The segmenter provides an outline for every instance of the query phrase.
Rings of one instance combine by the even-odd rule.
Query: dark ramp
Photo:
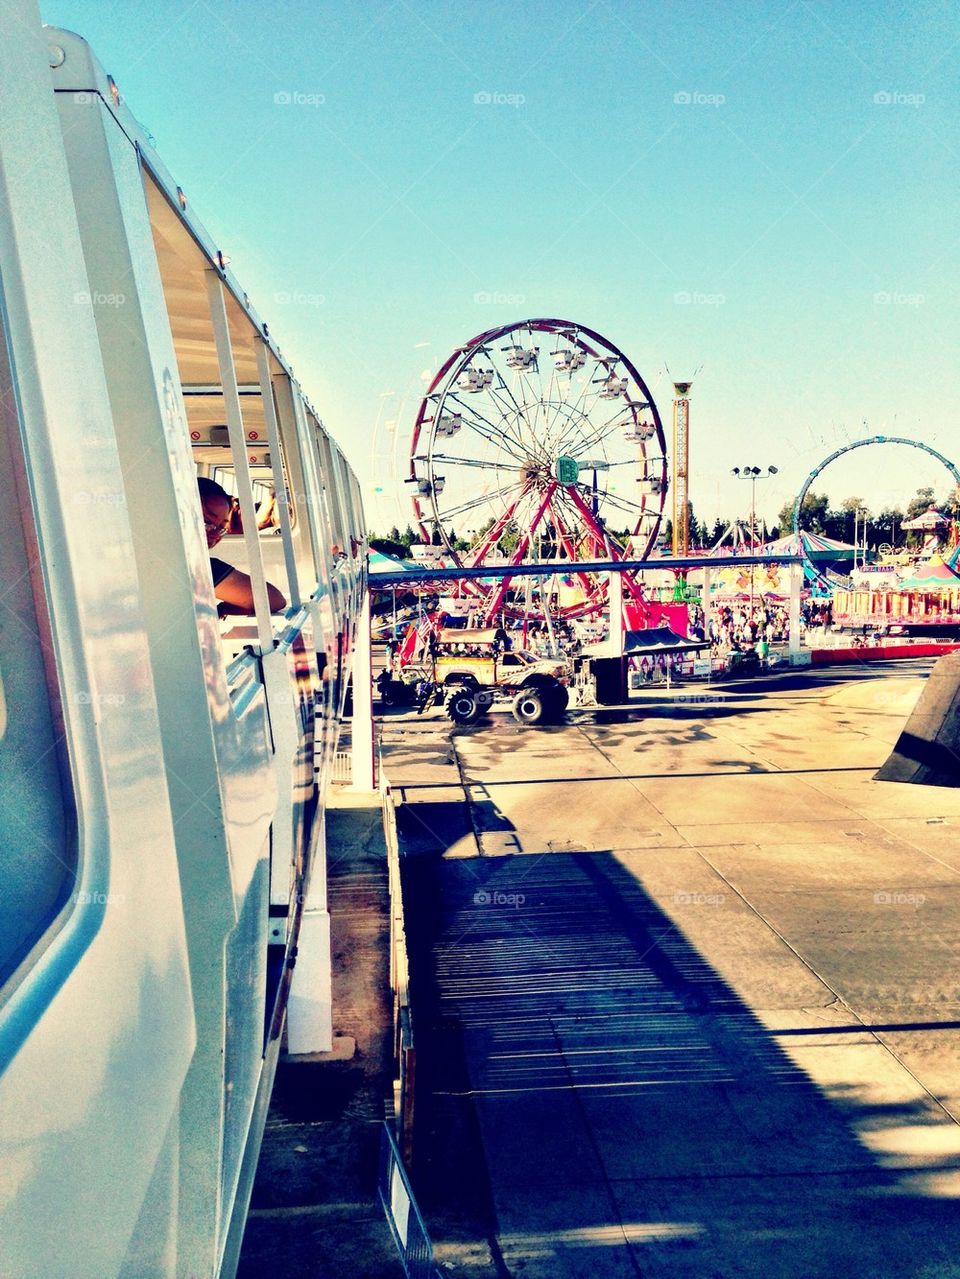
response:
[[[871,1031],[846,1009],[836,1026],[816,1015],[805,1030],[802,1009],[780,1013],[790,1053],[649,893],[635,872],[610,853],[415,860],[403,866],[417,1042],[417,1184],[443,1239],[452,1215],[489,1236],[499,1279],[874,1279],[959,1279],[960,1215],[946,1181],[960,1170],[942,1146],[936,1104],[920,1093],[907,1097],[864,1074],[856,1086],[841,1081],[824,1089],[797,1061],[863,1053],[866,1072],[879,1056]],[[918,1156],[872,1145],[878,1134],[936,1129]],[[732,899],[722,907],[731,927],[742,926],[746,909]],[[820,1046],[796,1049],[796,1042],[815,1038]]]
[[[960,786],[960,651],[942,656],[935,664],[918,702],[889,758],[876,775],[876,780],[914,783],[953,787]]]

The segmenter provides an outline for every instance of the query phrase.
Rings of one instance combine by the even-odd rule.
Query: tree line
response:
[[[853,544],[855,531],[858,542],[874,548],[885,545],[893,547],[915,547],[923,541],[923,534],[910,530],[903,532],[902,525],[922,514],[931,506],[955,519],[960,519],[960,489],[937,501],[933,487],[921,487],[904,507],[888,506],[877,512],[870,511],[859,496],[843,498],[838,508],[831,508],[828,494],[808,492],[804,498],[800,520],[801,529]],[[690,549],[709,549],[718,544],[736,523],[749,535],[745,520],[718,518],[712,522],[697,519],[692,503],[688,503]],[[408,523],[404,530],[395,525],[384,535],[374,535],[369,543],[373,549],[404,559],[410,557],[412,545],[420,541],[420,534]],[[772,540],[793,530],[794,501],[789,501],[780,509],[775,526],[767,527],[758,517],[755,541]],[[511,521],[499,539],[501,552],[508,555],[517,547],[521,530]],[[456,550],[467,550],[471,543],[452,528],[446,531],[450,543]],[[668,548],[672,540],[671,520],[665,519],[661,527],[660,544]],[[541,550],[545,558],[553,558],[554,547],[548,531]],[[623,544],[630,535],[630,529],[610,529],[613,536]],[[492,516],[476,533],[481,535],[493,526]]]

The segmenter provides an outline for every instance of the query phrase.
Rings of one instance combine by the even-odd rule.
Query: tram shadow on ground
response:
[[[787,950],[778,976],[781,1012],[757,1015],[688,939],[684,915],[700,911],[690,933],[744,935],[759,922],[732,892],[723,900],[683,901],[680,892],[661,908],[643,887],[645,862],[600,852],[451,860],[416,857],[403,865],[417,1044],[416,1186],[440,1239],[488,1237],[496,1263],[482,1274],[523,1275],[524,1279],[631,1276],[832,1278],[839,1273],[931,1279],[960,1275],[960,1159],[952,1125],[922,1088],[911,1100],[870,1069],[886,1051],[857,1019],[827,1005],[783,1011],[792,980]],[[859,1070],[845,1068],[840,1053],[860,1055]],[[829,1086],[814,1083],[837,1066]]]

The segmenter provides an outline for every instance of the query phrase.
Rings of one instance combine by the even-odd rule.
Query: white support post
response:
[[[335,539],[341,551],[349,553],[349,541],[350,533],[344,503],[345,495],[340,491],[342,486],[334,447],[329,437],[323,429],[314,432],[319,453],[321,478],[327,497],[328,507]]]
[[[286,477],[284,469],[279,429],[274,402],[272,380],[269,365],[269,350],[264,339],[259,336],[256,340],[257,365],[261,391],[261,397],[271,457],[275,492],[288,581],[290,604],[295,608],[300,607],[301,597],[291,523]]]
[[[712,569],[705,566],[703,570],[703,581],[701,605],[703,615],[704,637],[708,642],[711,638],[712,608]]]
[[[273,631],[265,577],[260,550],[256,513],[246,449],[245,431],[232,350],[223,284],[218,272],[211,268],[206,271],[209,307],[214,335],[231,453],[234,466],[258,631],[262,651],[272,647]]]
[[[330,918],[327,901],[326,849],[325,815],[317,818],[325,823],[318,842],[316,858],[311,870],[301,921],[296,964],[294,968],[287,1011],[286,1026],[288,1052],[292,1057],[331,1051],[333,1038],[332,1015],[332,963]]]
[[[801,585],[803,577],[802,564],[794,563],[790,567],[789,645],[789,659],[792,664],[797,664],[801,650],[800,633],[801,599]]]
[[[375,746],[372,704],[372,672],[370,598],[369,591],[364,589],[353,657],[353,712],[351,741],[352,789],[369,792],[376,789],[375,772]]]
[[[608,598],[609,602],[609,625],[610,629],[609,642],[611,646],[610,656],[622,657],[624,652],[623,601],[623,586],[621,572],[613,570],[609,574]]]

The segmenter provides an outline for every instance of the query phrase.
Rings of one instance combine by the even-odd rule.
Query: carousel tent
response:
[[[941,560],[933,560],[922,566],[918,566],[913,575],[901,581],[898,590],[905,591],[929,592],[960,587],[960,576],[948,564]]]
[[[949,517],[938,511],[935,506],[930,506],[927,510],[917,517],[911,520],[901,522],[901,530],[916,530],[930,532],[936,532],[942,529],[949,528],[951,522]]]

